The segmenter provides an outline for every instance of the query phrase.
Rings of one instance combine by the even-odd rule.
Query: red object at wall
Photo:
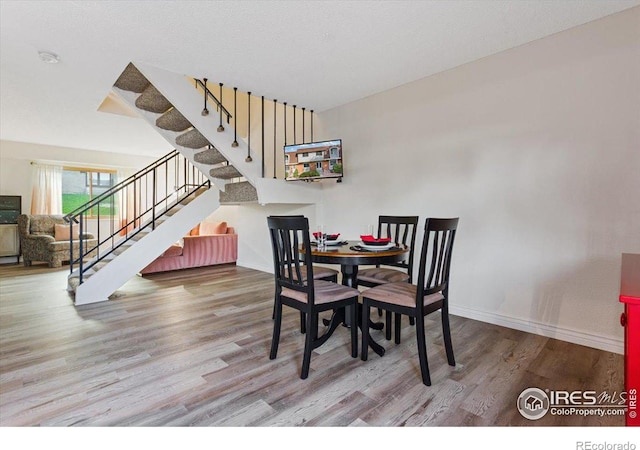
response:
[[[640,426],[640,306],[640,254],[622,254],[622,262],[620,294],[619,301],[625,304],[625,311],[621,317],[621,323],[625,330],[625,390],[627,394],[626,426]]]

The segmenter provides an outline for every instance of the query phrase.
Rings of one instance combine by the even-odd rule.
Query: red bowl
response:
[[[391,242],[391,238],[374,238],[373,236],[361,235],[361,239],[364,244],[371,245],[381,245],[379,246],[385,245]]]

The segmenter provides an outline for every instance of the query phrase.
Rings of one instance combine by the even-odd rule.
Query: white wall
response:
[[[238,258],[237,265],[267,272],[273,273],[273,265],[271,244],[267,227],[267,216],[272,215],[294,215],[301,214],[308,218],[311,227],[317,225],[316,207],[312,205],[265,205],[251,204],[249,205],[223,205],[205,220],[214,222],[226,221],[228,225],[234,227],[238,237]]]
[[[365,223],[375,223],[379,214],[418,214],[423,227],[426,217],[460,216],[459,231],[453,258],[451,302],[454,313],[610,350],[623,351],[618,296],[621,252],[640,253],[640,8],[636,8],[323,113],[318,121],[325,137],[344,139],[345,182],[325,185],[323,222],[345,233],[357,235]]]

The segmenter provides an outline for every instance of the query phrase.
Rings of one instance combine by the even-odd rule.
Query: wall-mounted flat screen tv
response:
[[[333,178],[337,178],[340,180],[343,176],[343,166],[342,143],[341,139],[290,145],[284,146],[285,174],[285,180],[312,181]]]

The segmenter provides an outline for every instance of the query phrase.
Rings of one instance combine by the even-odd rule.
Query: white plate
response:
[[[395,243],[391,242],[384,245],[368,245],[360,241],[359,246],[368,250],[386,250],[391,248],[395,246]]]

